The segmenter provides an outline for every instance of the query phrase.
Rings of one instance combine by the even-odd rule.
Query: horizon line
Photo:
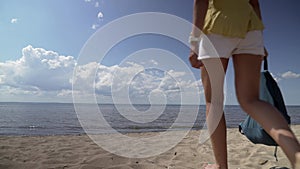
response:
[[[72,102],[44,102],[28,101],[0,101],[0,103],[32,103],[39,104],[37,103],[44,104],[76,104]],[[157,104],[141,103],[135,103],[131,104],[121,103],[96,103],[99,105],[155,105],[159,106],[164,104]],[[165,104],[168,105],[180,105],[197,106],[205,106],[205,104],[183,104],[174,103],[170,104]],[[238,104],[225,104],[225,106],[241,106]],[[93,104],[95,103],[82,102],[80,103],[75,103],[78,104]],[[284,106],[300,106],[300,105],[291,104],[287,104]]]

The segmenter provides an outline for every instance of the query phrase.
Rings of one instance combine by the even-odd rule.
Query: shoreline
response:
[[[78,132],[76,133],[55,134],[15,134],[0,134],[0,138],[3,137],[39,137],[58,136],[80,136],[89,135],[85,132]],[[125,135],[132,134],[154,133],[166,132],[166,129],[146,129],[140,128],[142,129],[134,129],[136,130],[130,129],[122,131],[120,131],[116,130],[120,133]],[[178,128],[168,129],[169,131],[167,132],[171,132],[190,131],[198,131],[207,130],[204,127],[199,129],[199,127],[197,127],[189,129],[185,128]],[[227,130],[232,130],[236,129],[238,132],[238,125],[235,126],[237,127],[227,126]],[[97,133],[100,134],[115,134],[113,133],[108,132],[105,132],[101,133]],[[291,127],[296,126],[300,126],[300,124],[290,124]],[[93,135],[95,134],[90,134]],[[131,131],[128,131],[129,130]]]
[[[208,140],[202,144],[199,143],[199,135],[202,130],[191,130],[176,146],[165,152],[154,157],[142,158],[128,158],[119,156],[111,153],[105,150],[96,144],[85,134],[72,135],[28,136],[0,136],[0,168],[6,169],[15,168],[13,169],[26,168],[71,168],[75,169],[80,168],[84,169],[87,168],[91,169],[95,168],[120,169],[140,168],[143,169],[161,169],[200,168],[205,163],[214,161],[210,143]],[[280,148],[278,150],[278,163],[273,156],[274,151],[274,147],[252,144],[246,137],[239,133],[237,128],[227,128],[227,134],[229,168],[235,169],[239,168],[244,169],[250,168],[261,169],[276,167],[281,168],[290,168],[290,164]],[[148,132],[146,133],[128,133],[127,136],[132,137],[144,137],[159,134],[156,132]],[[300,139],[300,125],[292,125],[291,128]],[[112,140],[112,144],[117,143],[116,140]]]

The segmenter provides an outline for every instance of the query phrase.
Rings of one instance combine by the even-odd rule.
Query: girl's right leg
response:
[[[226,129],[226,124],[224,115],[223,110],[223,87],[225,74],[227,67],[228,63],[228,59],[206,59],[202,61],[204,65],[201,69],[201,77],[204,90],[205,94],[206,106],[206,118],[210,135],[210,139],[211,141],[215,159],[217,164],[211,164],[204,167],[206,169],[228,169],[227,158],[227,152]]]

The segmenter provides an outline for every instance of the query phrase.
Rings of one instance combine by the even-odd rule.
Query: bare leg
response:
[[[215,158],[217,164],[213,165],[208,165],[204,168],[217,168],[226,169],[228,168],[227,159],[227,152],[226,129],[226,124],[223,109],[223,87],[225,74],[227,67],[228,63],[228,59],[207,59],[202,61],[205,66],[201,68],[201,76],[204,89],[205,93],[206,105],[206,112],[208,128],[210,133],[210,137]]]
[[[233,60],[235,73],[235,81],[237,97],[240,104],[244,111],[248,113],[251,117],[255,119],[278,144],[281,147],[294,167],[295,161],[295,156],[297,152],[300,152],[300,147],[297,139],[289,127],[287,122],[275,107],[270,104],[259,99],[259,86],[260,76],[261,62],[262,60],[260,56],[251,55],[247,54],[241,54],[233,56]]]

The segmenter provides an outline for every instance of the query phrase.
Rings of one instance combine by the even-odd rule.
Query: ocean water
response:
[[[84,134],[85,132],[81,126],[79,121],[73,104],[69,103],[0,103],[0,135],[69,135]],[[191,128],[194,129],[202,129],[205,122],[205,107],[203,106],[171,105],[163,106],[156,105],[153,112],[146,112],[149,113],[158,113],[154,110],[162,110],[154,120],[153,116],[149,116],[144,113],[139,117],[146,121],[144,123],[136,122],[124,117],[120,112],[121,111],[130,114],[130,107],[127,105],[121,105],[118,110],[115,105],[105,104],[107,105],[98,105],[105,120],[113,130],[123,133],[134,132],[161,131],[170,130],[186,130]],[[246,117],[246,115],[239,106],[230,106],[225,106],[225,113],[227,126],[231,128],[237,128],[239,123]],[[287,106],[288,112],[291,117],[291,124],[300,124],[300,106]],[[134,108],[142,113],[150,109],[151,105],[134,105]],[[195,120],[190,120],[193,115],[195,108],[198,108],[198,112]],[[183,112],[184,116],[178,121],[179,112]],[[89,104],[85,105],[88,114],[89,109]],[[103,132],[111,133],[111,129]]]

